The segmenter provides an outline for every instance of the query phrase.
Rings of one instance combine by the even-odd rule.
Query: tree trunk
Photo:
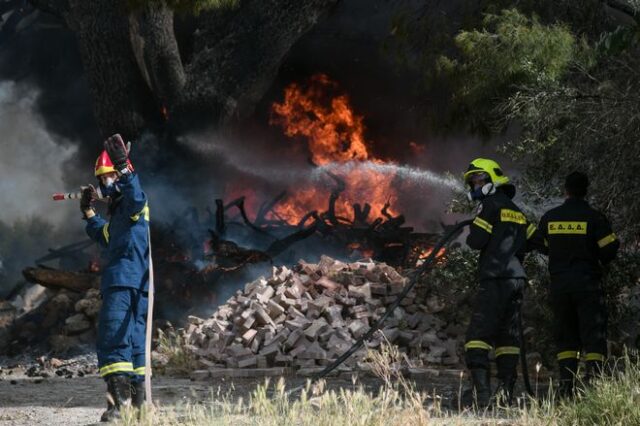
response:
[[[134,50],[143,75],[147,78],[150,87],[153,92],[160,107],[170,112],[182,96],[186,78],[179,50],[174,31],[174,15],[172,10],[168,8],[164,1],[150,2],[136,14],[137,29],[139,34],[137,44],[134,40]]]
[[[156,107],[148,87],[142,76],[132,48],[132,28],[125,0],[69,0],[69,13],[65,14],[65,19],[70,28],[75,32],[94,103],[94,112],[102,135],[106,137],[118,131],[129,138],[137,136],[150,120],[159,117],[159,111]]]
[[[239,8],[230,18],[225,36],[221,38],[218,31],[203,31],[201,37],[212,36],[214,40],[198,40],[198,44],[204,48],[195,54],[194,59],[187,67],[188,77],[181,109],[182,118],[193,117],[203,113],[223,125],[233,118],[244,118],[252,112],[255,105],[260,100],[271,84],[285,55],[299,38],[314,26],[322,14],[335,4],[336,0],[247,0],[242,2]]]
[[[158,122],[165,111],[179,122],[190,125],[198,124],[197,120],[206,117],[200,125],[224,124],[233,118],[243,118],[250,114],[272,82],[285,55],[293,45],[337,0],[243,0],[237,9],[213,13],[202,22],[218,28],[203,28],[194,45],[198,48],[185,72],[173,29],[173,13],[163,0],[150,1],[139,10],[133,12],[127,8],[127,0],[31,0],[34,5],[62,17],[75,33],[93,98],[95,118],[104,137],[119,131],[129,139],[138,136],[142,130]]]

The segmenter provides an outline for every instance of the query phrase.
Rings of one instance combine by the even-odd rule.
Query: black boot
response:
[[[469,408],[475,406],[478,408],[484,408],[488,406],[491,398],[490,379],[490,373],[488,369],[478,368],[469,369],[472,383],[471,389],[466,390],[463,394],[461,400],[463,407]]]
[[[497,373],[498,385],[493,398],[495,403],[500,406],[509,406],[513,403],[514,388],[517,378],[517,364],[519,359],[519,355],[511,354],[506,355],[501,355],[496,358]]]
[[[132,403],[133,407],[140,409],[144,405],[145,399],[145,386],[144,382],[136,382],[131,385],[131,392]]]
[[[128,376],[118,375],[111,375],[107,377],[107,382],[108,396],[107,394],[108,405],[107,410],[102,414],[101,419],[102,422],[108,422],[120,418],[120,408],[131,405],[131,388],[130,379]]]
[[[603,361],[595,360],[587,360],[586,363],[586,373],[583,380],[585,385],[589,386],[594,378],[602,376],[604,364]]]
[[[560,377],[557,393],[557,398],[562,399],[573,398],[575,394],[575,381],[578,368],[578,360],[574,358],[559,360],[559,379]]]

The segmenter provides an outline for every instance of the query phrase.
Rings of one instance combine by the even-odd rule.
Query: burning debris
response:
[[[327,365],[350,347],[381,316],[408,282],[391,266],[369,260],[345,263],[324,256],[318,264],[310,264],[302,261],[292,270],[285,267],[274,267],[272,277],[258,279],[246,285],[243,291],[239,291],[206,320],[192,316],[184,333],[188,347],[197,357],[204,368],[247,368],[292,367],[296,369],[309,369]],[[449,327],[437,315],[444,307],[432,298],[427,299],[419,289],[409,293],[373,340],[367,343],[368,348],[376,348],[385,340],[397,345],[418,365],[430,364],[453,365],[459,363],[459,351],[462,338],[458,333],[462,327]],[[356,368],[365,357],[367,351],[363,348],[345,362],[345,368]]]

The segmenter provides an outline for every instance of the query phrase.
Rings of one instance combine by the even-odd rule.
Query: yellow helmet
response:
[[[497,187],[508,184],[510,180],[503,172],[498,163],[491,159],[477,158],[472,161],[464,175],[465,182],[467,182],[470,176],[477,173],[486,173],[495,187]]]

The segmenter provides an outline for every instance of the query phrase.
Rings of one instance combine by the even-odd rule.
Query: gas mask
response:
[[[113,198],[119,194],[120,190],[116,184],[117,178],[111,177],[107,177],[104,182],[101,179],[99,185],[103,196]]]
[[[470,175],[466,182],[469,186],[470,190],[467,194],[468,199],[471,201],[477,201],[481,200],[487,196],[496,193],[496,188],[490,179],[489,175],[483,172],[481,173],[477,173]]]

